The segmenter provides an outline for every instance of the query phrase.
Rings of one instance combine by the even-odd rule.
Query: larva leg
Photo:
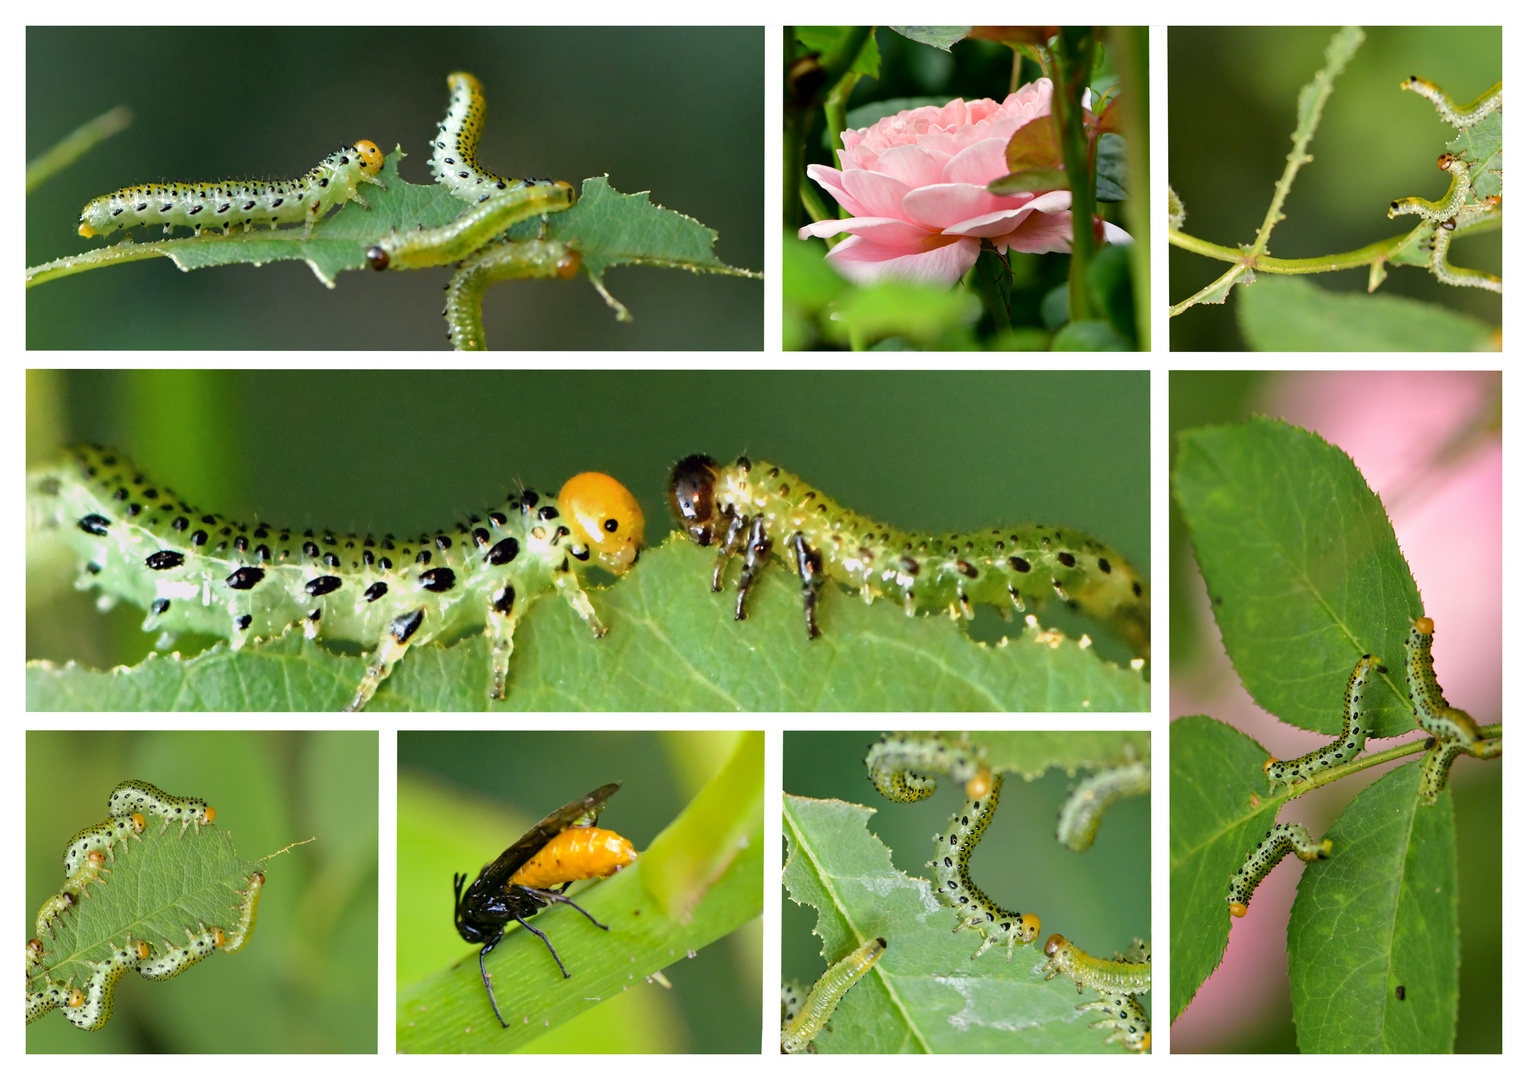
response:
[[[792,535],[788,543],[791,560],[795,565],[796,572],[801,584],[803,607],[808,639],[815,639],[821,635],[816,616],[817,604],[822,586],[825,580],[823,557],[821,552],[811,547],[800,532]]]
[[[380,685],[390,674],[394,666],[405,654],[411,641],[422,626],[426,610],[420,608],[396,617],[378,645],[377,653],[369,665],[352,701],[345,709],[349,712],[360,712],[370,700]]]
[[[1090,1024],[1094,1028],[1110,1027],[1116,1030],[1106,1038],[1105,1042],[1120,1041],[1130,1052],[1145,1053],[1151,1050],[1151,1028],[1149,1019],[1135,995],[1113,992],[1100,1000],[1076,1006],[1079,1011],[1099,1011],[1105,1014],[1106,1019]]]
[[[746,523],[746,530],[739,531],[738,536],[742,541],[743,561],[736,590],[734,614],[735,622],[747,619],[746,600],[751,590],[766,565],[774,544],[767,532],[766,524],[762,516],[750,519],[734,519],[739,524]],[[719,556],[713,578],[713,591],[720,591],[727,563],[733,552],[724,546],[723,556]],[[809,616],[809,633],[815,622]]]

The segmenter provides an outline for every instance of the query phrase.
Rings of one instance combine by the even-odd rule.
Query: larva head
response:
[[[992,786],[992,773],[989,766],[981,766],[976,774],[966,784],[966,793],[968,798],[974,801],[985,797],[990,793]],[[1033,940],[1032,937],[1024,940]]]
[[[1056,934],[1048,938],[1043,948],[1045,955],[1052,958],[1062,949],[1067,946],[1067,940],[1061,934]]]
[[[131,824],[132,831],[136,833],[142,833],[146,827],[146,821],[142,814],[135,812],[129,816]]]
[[[720,466],[716,460],[706,455],[693,455],[678,462],[672,469],[668,488],[671,508],[693,541],[702,546],[709,546],[716,540],[717,510],[715,498],[715,487]]]
[[[1434,633],[1434,622],[1430,618],[1424,617],[1420,617],[1414,620],[1414,625],[1417,631],[1423,634],[1430,635]]]
[[[86,997],[84,993],[81,989],[76,987],[69,990],[67,1001],[67,1007],[77,1009],[81,1007],[85,1004]]]
[[[360,161],[362,172],[369,176],[376,176],[384,166],[384,155],[375,143],[368,140],[359,140],[353,147]]]
[[[1247,904],[1239,902],[1233,902],[1228,905],[1230,915],[1237,918],[1244,917],[1248,911]]]
[[[556,262],[556,277],[565,280],[569,280],[576,276],[581,268],[581,255],[575,250],[570,249]]]
[[[641,509],[632,494],[614,478],[601,473],[588,472],[577,475],[567,481],[559,493],[558,502],[563,514],[570,522],[577,538],[591,549],[600,565],[614,574],[624,573],[636,562],[641,548],[645,523]]]
[[[1027,944],[1037,940],[1042,925],[1038,916],[1032,913],[1021,915],[1019,922],[1019,931],[1018,936],[1020,941]]]
[[[390,263],[390,257],[387,251],[379,245],[373,245],[366,250],[365,255],[369,266],[373,269],[379,271],[386,270]]]
[[[152,954],[152,948],[147,941],[139,940],[131,945],[139,961],[149,959]]]

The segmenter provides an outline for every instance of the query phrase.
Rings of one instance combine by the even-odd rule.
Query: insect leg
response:
[[[485,959],[487,954],[492,951],[502,938],[502,933],[484,945],[480,952],[480,971],[495,1014],[504,1028],[508,1027],[499,1011],[489,976],[486,971]],[[524,921],[520,920],[523,926]]]
[[[745,600],[760,572],[767,563],[772,547],[772,541],[768,535],[765,521],[762,515],[751,519],[747,531],[747,538],[744,547],[744,559],[738,582],[735,611],[735,621],[746,620]]]
[[[816,608],[821,587],[824,580],[824,565],[822,553],[808,545],[803,534],[797,531],[789,540],[788,546],[802,585],[802,595],[808,638],[813,639],[820,636],[816,615]]]
[[[504,586],[490,595],[487,619],[487,631],[491,639],[491,660],[492,680],[490,692],[493,699],[502,699],[505,695],[505,686],[508,674],[508,663],[513,650],[513,637],[521,610],[516,605],[516,591],[513,584],[507,582]]]
[[[410,641],[424,622],[424,608],[413,611],[404,613],[393,620],[378,646],[376,654],[357,689],[354,699],[344,711],[355,712],[361,711],[407,650]]]

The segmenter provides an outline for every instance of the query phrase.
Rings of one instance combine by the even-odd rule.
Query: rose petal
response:
[[[864,285],[893,280],[930,284],[953,285],[975,264],[980,251],[979,241],[960,239],[917,252],[881,246],[855,237],[840,244],[827,255],[827,262],[844,277],[857,284]]]
[[[934,234],[899,219],[887,218],[846,218],[824,220],[802,227],[798,232],[798,237],[804,239],[808,236],[825,237],[848,233],[865,238],[882,245],[909,250],[921,249]]]

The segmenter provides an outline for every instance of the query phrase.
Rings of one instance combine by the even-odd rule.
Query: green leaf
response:
[[[928,45],[948,52],[953,44],[965,38],[973,27],[967,26],[889,26],[892,30],[913,41]]]
[[[1453,1048],[1459,997],[1459,913],[1453,797],[1446,791],[1432,808],[1422,805],[1418,795],[1418,769],[1408,765],[1390,771],[1361,792],[1325,835],[1333,841],[1333,857],[1305,868],[1289,923],[1290,981],[1300,1048],[1304,1053],[1449,1053]],[[1396,986],[1405,986],[1405,1000],[1396,999]]]
[[[649,552],[618,586],[591,591],[591,599],[611,633],[597,641],[578,617],[555,597],[541,597],[516,632],[506,700],[493,707],[520,710],[617,709],[621,710],[812,709],[1131,711],[1149,708],[1149,685],[1139,673],[1105,661],[1070,637],[1017,625],[1005,645],[974,642],[964,627],[943,616],[907,617],[890,601],[866,605],[835,585],[819,607],[825,636],[807,641],[798,589],[781,566],[771,567],[749,596],[749,618],[740,624],[732,619],[732,596],[708,591],[713,554],[677,537]],[[221,643],[188,661],[154,656],[133,667],[98,673],[74,664],[29,663],[27,667],[29,709],[98,709],[335,710],[349,702],[366,663],[289,633],[271,643],[234,652]],[[478,635],[449,647],[433,645],[410,650],[367,708],[373,710],[479,711],[488,706],[489,657],[486,638]]]
[[[1079,997],[1067,979],[1046,980],[1033,970],[1044,960],[1038,943],[1018,947],[1011,965],[996,948],[974,963],[968,958],[980,940],[974,932],[951,934],[956,914],[938,903],[927,880],[908,877],[892,865],[890,850],[866,829],[872,810],[848,803],[785,795],[785,827],[789,851],[783,879],[792,899],[818,909],[817,933],[824,941],[824,954],[836,961],[868,937],[886,937],[888,950],[870,973],[843,998],[831,1025],[815,1042],[820,1053],[1025,1053],[1115,1053],[1102,1034],[1088,1027],[1092,1014],[1078,1012]]]
[[[981,316],[981,300],[970,291],[896,282],[886,283],[841,292],[834,318],[826,324],[825,331],[846,343],[857,337],[872,340],[900,336],[920,345],[948,345],[945,338],[967,334]]]
[[[1128,197],[1127,144],[1124,138],[1117,134],[1106,132],[1099,137],[1097,156],[1097,176],[1096,199],[1100,202],[1124,202]]]
[[[796,37],[806,50],[830,57],[850,35],[853,27],[831,26],[799,26],[794,29]],[[873,31],[865,39],[848,70],[850,74],[879,78],[880,53]]]
[[[1240,329],[1251,348],[1267,351],[1458,351],[1483,350],[1492,347],[1492,330],[1484,322],[1444,307],[1394,295],[1331,292],[1295,276],[1265,275],[1258,289],[1245,290],[1239,295],[1237,312]]]
[[[733,760],[627,870],[583,890],[575,890],[575,901],[610,925],[606,932],[561,904],[535,916],[535,926],[554,939],[572,977],[561,979],[544,943],[519,927],[511,931],[486,961],[500,1009],[510,1026],[501,1029],[488,1002],[474,948],[445,968],[398,992],[397,1048],[400,1053],[509,1052],[525,1046],[549,1029],[593,1008],[599,1002],[756,919],[762,908],[763,867],[762,808],[758,798],[720,804],[713,794],[718,785],[744,781],[749,790],[762,790],[762,737],[754,733],[741,741]],[[642,872],[649,857],[661,868],[687,862],[711,865],[719,870],[683,923],[662,913],[666,906],[675,906],[670,874]],[[411,837],[428,847],[430,836],[453,835],[459,814],[475,808],[459,800],[439,797],[429,803],[410,801],[408,811],[426,813],[429,818],[411,820]],[[429,853],[411,849],[407,860],[415,867],[432,863]]]
[[[1382,737],[1409,731],[1415,724],[1404,684],[1405,640],[1411,619],[1423,613],[1418,591],[1381,502],[1345,453],[1313,434],[1279,421],[1259,417],[1244,424],[1183,432],[1173,481],[1175,494],[1191,531],[1196,555],[1227,652],[1248,691],[1261,707],[1297,727],[1330,735],[1341,729],[1341,712],[1332,689],[1344,685],[1359,655],[1378,655],[1389,672],[1371,683],[1367,699],[1375,734]]]
[[[1268,754],[1257,742],[1236,729],[1205,715],[1176,719],[1170,727],[1170,769],[1171,1015],[1176,1020],[1219,964],[1228,943],[1231,919],[1225,898],[1231,878],[1249,850],[1273,824],[1281,803],[1262,797],[1267,786],[1260,767]]]
[[[189,830],[182,836],[174,824],[160,836],[161,819],[151,818],[141,838],[117,845],[100,881],[87,884],[77,898],[77,905],[53,920],[49,932],[42,935],[48,978],[83,987],[94,974],[90,961],[99,961],[128,941],[147,941],[157,956],[187,944],[187,931],[200,934],[203,927],[233,928],[239,916],[230,909],[243,902],[242,893],[257,865],[239,859],[231,835],[212,826]],[[117,986],[116,993],[136,994],[141,981],[129,973]],[[41,982],[28,981],[29,989],[40,989]]]

